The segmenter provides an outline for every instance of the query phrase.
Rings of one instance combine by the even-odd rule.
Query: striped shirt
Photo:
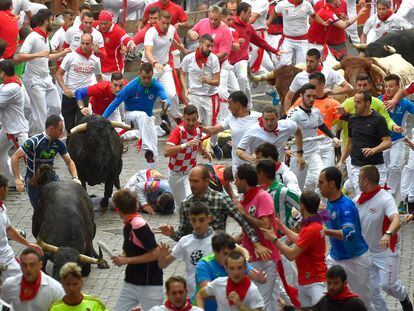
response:
[[[34,175],[36,168],[42,164],[47,164],[53,166],[54,162],[54,158],[58,153],[62,156],[66,154],[67,150],[66,146],[63,141],[59,139],[55,140],[51,140],[49,136],[45,133],[41,133],[33,136],[27,139],[20,148],[25,153],[27,161],[26,170],[26,177],[31,177]]]
[[[269,187],[268,191],[273,198],[276,215],[282,222],[285,225],[289,228],[294,228],[294,221],[292,215],[292,210],[295,209],[300,212],[300,197],[294,192],[293,192],[287,187],[275,180]]]
[[[181,202],[180,215],[180,223],[178,228],[171,237],[173,240],[178,241],[183,236],[192,233],[193,230],[190,221],[189,211],[191,206],[196,202],[201,202],[207,205],[212,216],[212,221],[209,225],[216,231],[225,231],[227,219],[230,216],[240,225],[249,238],[254,243],[259,242],[254,230],[242,216],[230,198],[224,194],[211,189],[208,189],[206,193],[201,198],[197,198],[192,194],[183,201]]]

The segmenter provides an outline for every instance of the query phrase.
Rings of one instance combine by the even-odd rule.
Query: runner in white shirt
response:
[[[302,145],[303,139],[301,130],[294,121],[288,119],[282,120],[278,120],[278,114],[275,107],[272,105],[266,105],[262,113],[262,117],[259,119],[259,123],[254,125],[245,133],[237,146],[236,155],[242,160],[255,164],[256,162],[256,158],[254,154],[255,149],[264,142],[272,143],[278,147],[279,158],[280,162],[285,160],[285,145],[288,139],[295,135],[295,137],[298,150],[302,150]],[[304,167],[303,153],[297,153],[297,160],[300,167]],[[232,145],[234,149],[236,146]]]
[[[371,15],[364,25],[363,32],[361,36],[361,42],[368,44],[373,42],[377,40],[387,33],[399,31],[405,29],[409,29],[413,27],[408,21],[396,14],[389,8],[389,0],[377,0],[377,14]]]
[[[61,105],[60,98],[49,71],[49,60],[55,61],[70,52],[70,49],[65,49],[60,52],[55,54],[51,54],[48,37],[48,33],[52,30],[53,20],[53,14],[49,9],[41,10],[35,15],[38,26],[33,29],[34,31],[29,34],[25,40],[19,52],[15,57],[16,63],[26,62],[25,72],[23,78],[23,82],[29,96],[32,111],[34,126],[34,133],[39,133],[43,131],[46,118],[51,115],[59,115],[61,110]]]
[[[97,56],[93,55],[92,50],[93,41],[92,35],[88,33],[84,33],[81,37],[81,47],[67,54],[56,74],[56,78],[63,91],[62,100],[62,114],[64,118],[66,130],[68,134],[82,116],[81,107],[78,107],[77,101],[75,97],[75,90],[85,87],[91,84],[93,75],[96,75],[97,82],[102,80],[100,60]]]
[[[299,152],[302,151],[306,164],[305,169],[300,169],[297,164],[295,159],[292,160],[291,167],[298,178],[300,188],[305,191],[309,190],[316,191],[319,176],[321,171],[324,167],[319,148],[320,141],[312,140],[312,138],[318,137],[317,132],[318,128],[329,137],[333,140],[337,147],[340,145],[340,141],[336,138],[329,128],[324,123],[323,117],[318,108],[312,107],[316,98],[316,86],[307,82],[300,90],[301,104],[297,107],[291,110],[287,118],[295,121],[302,130],[303,134],[303,139],[311,139],[303,143],[303,149],[301,150],[295,146],[291,149],[295,152]]]
[[[399,17],[403,18],[407,21],[411,23],[413,26],[414,28],[414,1],[408,0],[402,0],[397,12],[395,14]]]
[[[186,298],[189,297],[187,287],[187,282],[183,277],[179,276],[170,276],[165,283],[167,300],[164,305],[160,306],[156,306],[152,307],[149,311],[172,311],[170,310],[178,311],[182,310],[183,311],[201,311],[204,310],[196,306],[192,306],[190,300]]]
[[[197,107],[201,125],[209,126],[216,125],[218,116],[220,111],[220,99],[218,93],[218,87],[220,83],[220,64],[217,56],[210,51],[212,51],[214,39],[211,35],[205,34],[199,38],[199,46],[196,51],[186,55],[182,61],[181,68],[182,69],[180,78],[187,103],[191,103]],[[210,141],[211,146],[217,159],[220,160],[223,156],[223,152],[217,144],[218,140],[217,135],[212,135]]]
[[[73,26],[75,17],[75,12],[69,9],[65,9],[62,13],[61,15],[63,16],[64,23],[53,35],[50,41],[51,46],[53,50],[58,50],[62,49],[63,46],[65,41],[65,36],[66,32],[69,28]]]
[[[28,122],[25,118],[24,113],[24,91],[22,87],[22,83],[19,78],[15,75],[14,64],[12,60],[5,60],[0,62],[0,78],[3,82],[0,86],[0,122],[2,125],[0,132],[0,172],[12,181],[14,180],[10,165],[11,161],[8,152],[13,145],[18,146],[22,144],[28,137]]]
[[[12,12],[15,16],[19,16],[21,11],[25,13],[25,20],[23,20],[19,19],[19,27],[20,29],[23,25],[23,22],[29,22],[31,17],[32,17],[31,6],[31,4],[29,0],[12,0]]]
[[[316,49],[309,49],[306,54],[306,70],[299,73],[295,76],[293,80],[285,97],[285,112],[287,113],[292,104],[292,100],[296,92],[305,84],[309,82],[309,74],[315,72],[322,72],[325,77],[325,86],[330,95],[349,94],[352,92],[353,88],[338,72],[326,65],[322,65],[321,60],[321,53]],[[333,91],[335,84],[341,87],[338,91]]]
[[[195,294],[196,287],[195,272],[195,267],[197,263],[201,258],[211,254],[213,251],[211,241],[214,234],[213,229],[209,227],[212,217],[207,206],[201,202],[190,207],[189,212],[189,219],[193,229],[193,233],[183,236],[174,247],[171,253],[168,245],[161,243],[159,247],[159,251],[158,266],[162,269],[166,268],[177,259],[185,262],[186,267],[187,285],[188,292],[187,297],[190,298]]]
[[[80,47],[81,43],[81,38],[84,33],[90,33],[93,38],[93,54],[102,59],[106,58],[106,53],[102,34],[96,29],[92,27],[94,20],[93,14],[90,12],[85,12],[82,16],[82,21],[81,25],[74,25],[67,30],[65,34],[65,42],[64,47],[69,47],[73,51]]]
[[[171,14],[167,11],[161,10],[159,14],[159,21],[145,33],[144,46],[145,54],[142,60],[143,62],[147,62],[152,64],[154,68],[154,78],[158,80],[163,86],[170,101],[171,113],[177,124],[179,124],[182,116],[179,110],[179,104],[178,97],[172,73],[172,69],[168,63],[169,59],[169,53],[171,46],[173,46],[183,52],[186,52],[185,48],[174,40],[174,35],[176,31],[175,27],[171,25]]]
[[[244,134],[247,130],[258,123],[258,118],[262,115],[255,111],[250,111],[248,107],[248,98],[241,90],[231,93],[228,99],[228,107],[231,113],[228,117],[215,126],[201,128],[206,134],[213,135],[229,129],[231,130],[231,139],[233,148],[231,152],[232,158],[232,168],[233,176],[235,175],[238,165],[247,162],[240,159],[237,155],[235,145],[237,147]]]
[[[413,310],[406,287],[404,287],[398,277],[399,262],[400,252],[398,231],[401,225],[398,210],[392,195],[379,186],[379,182],[380,176],[377,168],[371,164],[360,168],[359,181],[359,186],[362,193],[355,198],[361,222],[362,234],[369,247],[372,263],[370,278],[370,284],[372,296],[372,301],[376,310],[388,310],[386,302],[381,292],[381,288],[389,295],[393,296],[400,301],[403,310]]]
[[[360,38],[358,32],[358,28],[357,23],[354,23],[347,28],[346,27],[346,32],[348,35],[350,39],[353,44],[359,44],[360,42]],[[347,14],[349,19],[350,19],[354,18],[357,14],[356,9],[358,0],[346,0],[347,8]]]
[[[75,17],[73,25],[79,27],[82,23],[82,17],[85,12],[91,12],[91,7],[89,3],[84,2],[79,5],[79,12],[77,16]]]
[[[52,303],[62,298],[65,294],[63,287],[60,283],[41,271],[42,263],[41,257],[34,251],[30,249],[24,249],[20,256],[20,263],[22,274],[8,278],[2,285],[1,295],[1,299],[10,304],[11,304],[14,310],[26,311],[41,310],[49,310]],[[40,282],[40,287],[36,290],[30,290],[30,283],[34,283],[36,282]],[[26,282],[22,284],[23,277]]]

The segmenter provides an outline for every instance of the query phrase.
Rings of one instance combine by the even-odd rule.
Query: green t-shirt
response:
[[[292,217],[292,210],[295,209],[299,212],[300,210],[300,197],[295,193],[282,184],[276,180],[268,187],[268,192],[272,195],[274,202],[274,206],[277,217],[281,220],[283,224],[289,228],[293,228],[294,225],[294,221]]]
[[[83,299],[81,303],[77,305],[74,306],[68,305],[61,299],[53,303],[50,309],[50,311],[83,311],[87,310],[92,311],[108,311],[108,310],[104,304],[98,299],[92,296],[87,295],[83,295]]]
[[[383,102],[379,99],[375,97],[372,97],[371,108],[372,109],[384,117],[386,121],[389,130],[392,131],[392,128],[395,123],[390,116],[385,108]],[[350,97],[345,100],[342,104],[342,106],[347,112],[351,114],[355,114],[355,110],[354,97]],[[342,129],[343,129],[343,137],[344,145],[348,144],[347,143],[348,137],[348,122],[344,121]]]

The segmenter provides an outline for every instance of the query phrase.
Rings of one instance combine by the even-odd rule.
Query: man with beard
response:
[[[199,41],[199,46],[196,51],[185,56],[181,64],[181,80],[186,100],[197,107],[199,119],[204,125],[208,126],[215,125],[217,121],[218,114],[220,110],[220,102],[218,94],[218,86],[220,82],[220,66],[218,58],[215,54],[211,53],[213,46],[214,39],[211,35],[203,34]],[[217,159],[223,158],[223,152],[217,143],[217,135],[212,135],[210,143]]]

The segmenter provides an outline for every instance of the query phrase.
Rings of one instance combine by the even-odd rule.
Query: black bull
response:
[[[93,186],[98,184],[105,183],[105,187],[104,196],[100,203],[102,208],[107,208],[114,186],[118,189],[120,188],[119,176],[122,169],[122,156],[123,146],[120,138],[110,122],[102,117],[94,115],[90,115],[83,118],[81,122],[81,127],[78,126],[72,130],[67,140],[68,151],[76,166],[79,178],[86,190],[86,184]]]
[[[82,274],[85,276],[89,275],[91,268],[91,263],[98,264],[100,268],[104,268],[108,265],[102,258],[101,251],[98,260],[92,257],[98,257],[93,247],[93,241],[96,231],[96,226],[94,220],[94,214],[93,205],[91,200],[83,187],[73,182],[68,182],[52,182],[47,184],[42,188],[37,208],[35,209],[32,220],[32,233],[39,243],[46,251],[44,261],[45,266],[48,259],[54,261],[53,270],[53,277],[59,280],[59,271],[64,264],[71,261],[78,262],[82,268]]]

